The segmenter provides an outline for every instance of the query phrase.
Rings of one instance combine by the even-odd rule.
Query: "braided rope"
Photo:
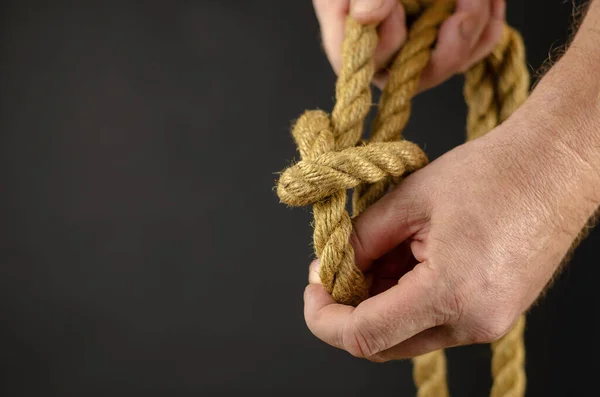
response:
[[[352,230],[351,219],[346,210],[346,189],[354,188],[353,209],[354,217],[383,196],[394,182],[427,164],[427,158],[417,146],[402,139],[401,133],[409,120],[411,101],[416,92],[421,73],[428,63],[440,26],[453,12],[456,3],[452,0],[401,0],[408,14],[418,17],[411,27],[408,39],[389,70],[389,80],[382,94],[369,142],[360,146],[364,121],[371,107],[370,85],[374,74],[373,54],[377,45],[377,34],[374,26],[362,26],[351,18],[347,19],[342,55],[342,67],[336,83],[336,102],[331,115],[317,110],[307,111],[296,121],[292,133],[299,150],[302,160],[282,173],[277,186],[277,192],[282,202],[294,206],[313,205],[314,225],[313,241],[316,254],[321,262],[320,278],[325,288],[337,302],[355,306],[368,297],[369,284],[354,262],[354,251],[349,241]],[[506,26],[503,37],[490,56],[471,68],[465,75],[464,96],[469,109],[467,120],[467,139],[471,140],[483,135],[508,118],[528,96],[529,81],[522,38],[512,29]],[[523,339],[525,321],[523,315],[510,332],[492,345],[492,372],[494,380],[491,393],[493,397],[523,396],[525,388],[524,358],[525,354]],[[445,397],[449,395],[446,379],[446,358],[441,350],[413,358],[413,375],[419,397]]]

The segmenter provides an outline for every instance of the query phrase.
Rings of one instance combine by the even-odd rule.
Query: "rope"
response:
[[[313,205],[314,226],[313,241],[315,252],[321,263],[320,277],[325,288],[337,302],[355,306],[368,297],[369,283],[354,263],[354,252],[350,242],[352,223],[346,208],[346,189],[353,189],[353,217],[357,215],[384,195],[393,184],[427,164],[427,157],[418,146],[403,139],[401,134],[409,119],[412,99],[416,92],[421,73],[429,62],[440,25],[454,12],[455,0],[399,0],[413,19],[407,41],[389,69],[389,80],[383,91],[368,142],[361,141],[364,122],[371,105],[371,82],[375,71],[373,57],[379,39],[374,25],[363,26],[349,17],[346,22],[345,37],[342,49],[342,67],[336,83],[336,102],[331,115],[319,110],[307,110],[294,124],[292,134],[300,152],[301,160],[284,171],[277,182],[277,193],[282,203],[292,206]],[[524,102],[528,95],[529,80],[522,37],[513,29],[505,25],[501,41],[489,56],[466,72],[463,92],[468,109],[467,124],[467,139],[472,140],[483,135],[504,121]],[[511,331],[505,336],[492,344],[492,397],[524,397],[526,381],[524,366],[525,356],[524,340],[525,318],[521,316]],[[413,358],[413,375],[419,397],[445,397],[449,395],[446,379],[446,357],[441,350]]]

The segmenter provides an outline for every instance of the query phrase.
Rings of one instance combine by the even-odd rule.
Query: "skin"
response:
[[[438,42],[432,53],[432,58],[428,66],[423,72],[419,88],[421,92],[439,84],[458,73],[462,73],[489,54],[500,38],[505,17],[505,0],[457,0],[455,13],[442,24],[438,37]],[[313,0],[316,15],[320,25],[325,52],[335,72],[339,72],[341,65],[341,48],[344,36],[345,19],[349,14],[360,23],[378,25],[379,43],[374,56],[375,66],[378,72],[374,80],[375,85],[382,89],[388,79],[385,67],[406,41],[407,33],[404,9],[397,0],[367,0],[363,1],[337,0]]]
[[[408,177],[402,184],[356,218],[352,241],[358,266],[373,277],[373,296],[356,307],[337,304],[320,284],[318,260],[311,264],[308,284],[304,295],[306,324],[317,338],[354,356],[377,362],[409,358],[439,349],[498,340],[510,330],[517,319],[535,302],[556,273],[576,236],[600,204],[600,0],[591,2],[586,16],[566,53],[546,74],[536,86],[528,100],[503,124],[481,138],[457,147]],[[314,1],[323,23],[323,3]],[[457,70],[441,64],[431,70]],[[423,87],[439,80],[431,77]],[[447,31],[453,34],[449,20]]]

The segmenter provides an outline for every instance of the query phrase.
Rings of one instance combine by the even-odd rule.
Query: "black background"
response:
[[[4,1],[0,10],[0,82],[2,103],[0,118],[0,394],[7,396],[210,396],[215,395],[414,396],[410,362],[376,364],[354,358],[317,340],[306,328],[302,312],[302,296],[311,255],[310,209],[289,209],[279,203],[273,190],[276,174],[297,156],[289,132],[290,122],[308,108],[332,109],[335,78],[320,46],[318,25],[310,1],[144,1],[49,3],[30,1]],[[597,264],[599,234],[595,231],[581,246],[551,293],[530,313],[527,334],[529,396],[593,395],[597,362],[584,360],[589,354],[598,354],[597,293],[592,268]],[[424,147],[431,160],[463,141],[465,112],[461,94],[461,76],[416,98],[406,137]],[[549,53],[566,39],[573,7],[568,0],[511,0],[508,5],[508,21],[524,34],[531,71],[536,72]],[[448,350],[450,385],[454,396],[485,396],[490,386],[489,347],[485,345]]]

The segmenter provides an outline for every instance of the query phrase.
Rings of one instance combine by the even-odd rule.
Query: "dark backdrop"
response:
[[[290,122],[306,108],[332,109],[334,77],[319,44],[319,31],[310,1],[124,1],[101,4],[4,0],[0,13],[0,82],[2,102],[0,120],[0,394],[7,396],[182,396],[215,395],[413,396],[410,362],[375,364],[354,358],[315,339],[306,328],[302,312],[302,294],[312,253],[309,209],[289,209],[279,204],[273,189],[276,174],[297,156],[289,131]],[[530,314],[527,335],[529,396],[590,395],[598,362],[582,362],[587,353],[598,353],[597,296],[592,269],[597,263],[599,234],[595,232],[582,244],[550,295]],[[407,137],[423,146],[432,159],[463,141],[465,111],[461,95],[462,78],[458,77],[416,99]],[[509,2],[509,22],[524,34],[532,73],[541,66],[551,48],[559,46],[567,36],[572,7],[568,0],[513,0]],[[490,381],[488,345],[449,350],[450,383],[454,396],[487,396]]]

